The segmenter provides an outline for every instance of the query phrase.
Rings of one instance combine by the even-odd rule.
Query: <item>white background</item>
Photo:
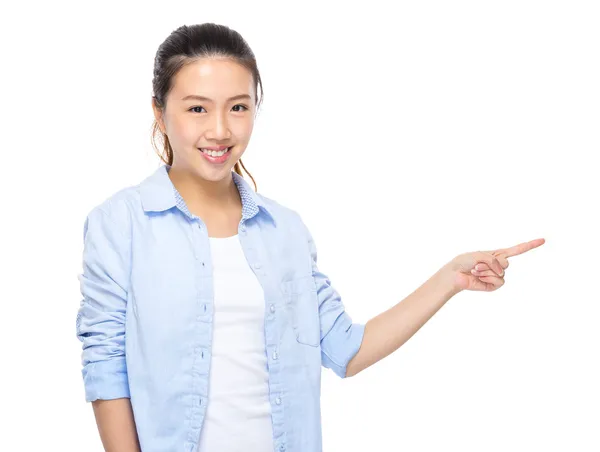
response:
[[[464,292],[453,298],[399,350],[352,378],[342,380],[325,368],[322,384],[323,439],[325,451],[600,451],[598,231],[600,83],[598,11],[596,1],[496,1],[334,3],[188,2],[28,2],[16,10],[3,7],[1,32],[2,62],[2,273],[2,382],[0,451],[102,451],[91,404],[85,404],[80,365],[81,344],[75,336],[84,220],[90,209],[119,189],[141,181],[161,164],[150,143],[153,56],[161,42],[179,25],[206,22],[224,23],[240,32],[255,50],[266,96],[243,162],[257,181],[259,192],[298,211],[312,232],[319,250],[319,268],[329,276],[354,320],[363,323],[402,300],[451,258],[463,252],[500,248],[543,237],[546,245],[511,259],[504,286],[494,293]]]

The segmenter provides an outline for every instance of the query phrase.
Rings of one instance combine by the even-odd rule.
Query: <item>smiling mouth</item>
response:
[[[212,156],[219,156],[224,155],[231,151],[231,150],[233,146],[226,148],[225,151],[215,151],[207,149],[202,148],[198,148],[201,152],[207,155]]]

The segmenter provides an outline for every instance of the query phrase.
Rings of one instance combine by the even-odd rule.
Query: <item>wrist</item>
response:
[[[463,290],[458,284],[457,278],[458,272],[454,267],[452,261],[451,261],[445,265],[438,271],[437,276],[440,284],[442,284],[451,297],[459,293]]]

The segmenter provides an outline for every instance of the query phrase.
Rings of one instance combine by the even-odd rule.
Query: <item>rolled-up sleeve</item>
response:
[[[82,297],[77,315],[76,324],[77,338],[83,343],[81,357],[83,382],[85,390],[85,400],[89,402],[99,399],[130,398],[125,352],[125,323],[130,261],[130,240],[122,225],[112,218],[109,212],[97,207],[88,214],[84,224],[83,272],[78,275]]]
[[[365,323],[353,323],[352,319],[346,311],[340,295],[332,285],[327,275],[320,271],[317,265],[317,248],[311,233],[305,223],[301,221],[307,237],[312,263],[312,273],[315,281],[319,304],[319,308],[321,343],[321,351],[322,365],[333,370],[339,377],[346,378],[346,371],[348,363],[357,353],[360,348],[364,335]]]

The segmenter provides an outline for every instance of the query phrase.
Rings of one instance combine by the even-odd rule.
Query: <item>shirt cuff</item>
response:
[[[121,398],[130,398],[130,394],[127,370],[125,356],[108,360],[89,363],[82,370],[82,374],[84,382],[86,403],[99,399],[107,400]]]
[[[341,315],[332,329],[324,338],[321,343],[323,365],[333,370],[335,374],[342,378],[346,378],[347,365],[350,361],[359,351],[364,336],[365,324],[357,323],[351,323],[348,327],[347,324],[349,317]]]

